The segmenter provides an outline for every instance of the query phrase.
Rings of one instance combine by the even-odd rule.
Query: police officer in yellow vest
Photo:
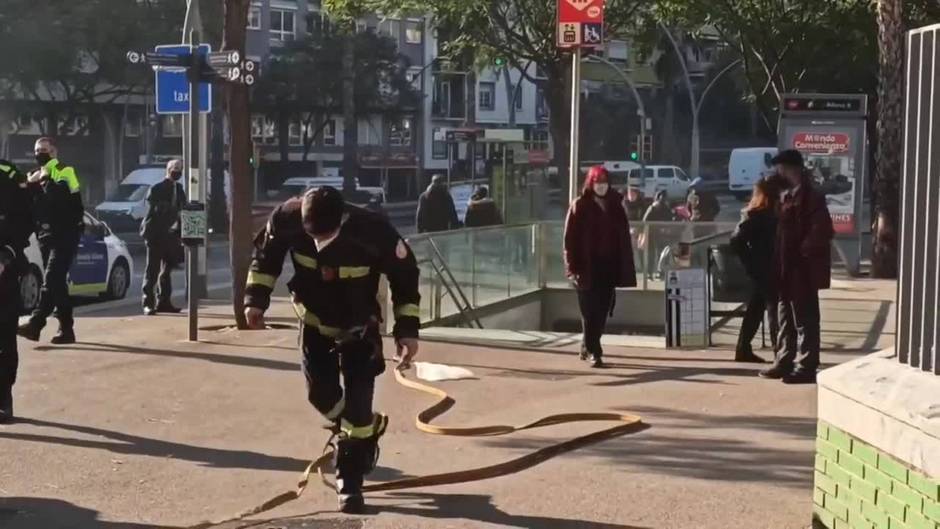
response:
[[[55,309],[60,324],[58,334],[50,340],[55,344],[69,344],[75,342],[72,305],[68,290],[67,277],[76,254],[84,226],[84,211],[80,190],[80,183],[74,169],[57,160],[57,149],[52,139],[44,137],[36,141],[34,150],[38,168],[29,175],[29,187],[33,197],[35,224],[45,271],[39,303],[28,323],[19,327],[18,333],[29,340],[38,341],[47,319]]]
[[[288,284],[302,328],[303,370],[307,380],[308,401],[334,425],[337,489],[340,510],[349,513],[362,512],[364,505],[362,494],[363,477],[373,469],[378,456],[378,441],[387,426],[387,416],[372,411],[375,377],[385,370],[378,327],[381,310],[376,299],[380,274],[386,274],[391,288],[395,317],[394,335],[403,367],[417,354],[419,321],[418,269],[414,255],[392,225],[383,216],[346,204],[338,189],[323,187],[282,204],[272,214],[266,228],[258,234],[245,297],[246,317],[251,328],[264,328],[263,314],[270,304],[270,296],[287,254],[292,256],[294,275]]]
[[[19,278],[24,266],[23,251],[33,230],[30,206],[27,194],[26,176],[19,171],[13,164],[4,160],[0,160],[0,423],[9,422],[13,417],[13,407],[12,388],[16,380],[18,357],[16,331],[20,308]]]

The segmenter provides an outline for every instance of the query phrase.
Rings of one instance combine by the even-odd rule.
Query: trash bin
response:
[[[709,273],[712,294],[711,298],[713,302],[728,303],[746,303],[749,299],[752,287],[750,279],[741,261],[729,244],[712,246],[709,250]]]

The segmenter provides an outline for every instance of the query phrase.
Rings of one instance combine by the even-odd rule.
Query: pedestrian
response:
[[[464,223],[466,227],[481,227],[499,225],[503,223],[499,210],[495,202],[488,195],[488,188],[485,186],[480,186],[474,192],[469,201]]]
[[[57,148],[52,138],[42,137],[36,141],[34,148],[35,157],[39,167],[28,175],[28,186],[34,203],[35,230],[38,240],[44,268],[43,283],[38,304],[29,321],[18,328],[18,335],[32,341],[38,341],[48,318],[54,310],[59,321],[59,332],[50,340],[54,344],[70,344],[75,342],[73,311],[67,280],[70,268],[76,255],[79,243],[84,230],[84,209],[80,192],[80,182],[74,169],[60,162],[57,157]]]
[[[646,226],[643,241],[647,257],[646,277],[656,279],[662,275],[663,271],[661,264],[666,260],[665,251],[670,248],[670,236],[675,230],[669,227],[659,226]],[[654,201],[649,207],[643,217],[644,223],[657,222],[671,222],[676,220],[674,212],[668,200],[668,193],[664,190],[660,190],[655,195]]]
[[[730,238],[730,245],[740,259],[752,284],[751,294],[741,326],[735,353],[735,361],[740,362],[763,363],[763,359],[754,354],[751,343],[764,317],[766,311],[772,341],[775,345],[778,329],[776,289],[771,277],[773,269],[774,242],[776,237],[777,219],[780,189],[768,179],[761,179],[754,185],[752,199],[744,211],[743,218]]]
[[[165,179],[151,187],[147,196],[149,209],[140,226],[140,234],[144,240],[147,252],[147,261],[142,292],[143,311],[147,316],[159,313],[178,313],[182,310],[172,305],[172,271],[184,261],[184,252],[181,240],[181,212],[187,198],[181,182],[183,167],[182,160],[174,159],[167,163]],[[155,290],[159,279],[159,290]]]
[[[797,150],[784,150],[773,159],[774,167],[786,184],[787,190],[783,195],[777,230],[773,267],[773,273],[779,297],[778,309],[780,328],[776,346],[776,356],[773,366],[760,372],[761,377],[781,380],[786,383],[815,383],[820,353],[820,323],[819,290],[829,288],[831,275],[831,242],[834,236],[833,224],[823,195],[813,188],[810,174],[805,169],[802,155]]]
[[[643,203],[643,194],[639,189],[631,185],[623,194],[624,198],[624,206],[627,212],[628,220],[633,221],[642,221],[646,208],[645,210]]]
[[[408,366],[418,350],[419,309],[418,268],[413,253],[389,221],[373,213],[345,203],[339,190],[326,186],[307,191],[302,197],[289,200],[274,210],[266,226],[255,239],[255,250],[248,277],[245,301],[245,315],[249,325],[257,330],[264,327],[263,316],[286,255],[290,251],[295,275],[289,283],[296,312],[301,321],[301,350],[310,403],[333,424],[336,482],[340,511],[348,513],[362,513],[364,506],[362,488],[364,475],[374,469],[378,454],[378,442],[388,423],[387,415],[372,412],[375,377],[385,370],[378,324],[381,316],[376,299],[380,274],[385,274],[391,287],[395,318],[394,335],[402,369]]]
[[[25,263],[24,249],[28,246],[29,237],[33,231],[32,219],[25,175],[19,171],[15,165],[5,160],[0,160],[0,300],[4,300],[0,304],[0,424],[12,421],[14,412],[12,389],[16,381],[18,367],[17,334],[18,319],[21,308],[19,282]]]
[[[426,191],[420,195],[416,215],[416,228],[419,233],[446,231],[459,228],[459,222],[454,202],[451,196],[443,175],[437,174],[432,177],[432,181]]]
[[[621,204],[620,193],[610,192],[608,171],[602,166],[594,166],[588,172],[586,182],[580,197],[572,203],[567,215],[564,237],[564,255],[567,276],[576,284],[583,329],[583,340],[580,355],[583,361],[590,359],[592,367],[603,368],[601,337],[605,329],[608,316],[612,313],[616,287],[634,287],[637,283],[634,263],[629,221]]]
[[[704,189],[704,180],[700,178],[696,178],[690,185],[687,197],[687,208],[689,212],[691,222],[713,222],[717,217],[720,212],[720,204],[714,192]]]

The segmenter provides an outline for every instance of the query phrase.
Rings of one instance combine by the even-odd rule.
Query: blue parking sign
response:
[[[159,70],[155,73],[156,113],[161,114],[188,114],[190,110],[189,99],[189,82],[184,71],[173,71]],[[211,91],[209,83],[200,83],[199,103],[201,113],[208,113],[211,109]],[[155,52],[178,55],[189,55],[191,48],[187,45],[162,45],[156,47]],[[200,44],[198,49],[200,54],[205,55],[211,52],[211,46],[207,44]]]

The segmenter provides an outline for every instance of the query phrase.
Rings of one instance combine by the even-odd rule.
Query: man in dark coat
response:
[[[174,159],[167,163],[165,179],[151,187],[147,197],[149,209],[141,224],[140,233],[146,243],[147,253],[147,262],[143,287],[143,310],[146,315],[153,315],[158,312],[179,313],[180,309],[172,305],[171,298],[172,293],[171,274],[173,269],[181,263],[183,254],[180,238],[180,213],[186,201],[185,191],[179,182],[182,176],[183,166],[181,159]],[[155,298],[155,288],[159,277],[159,300]]]
[[[503,220],[495,201],[488,197],[488,187],[480,186],[471,197],[465,216],[465,226],[469,228],[472,227],[480,227],[498,225],[502,224]]]
[[[437,174],[432,177],[432,183],[420,197],[416,215],[416,225],[418,233],[445,231],[460,228],[456,209],[443,175]]]
[[[820,353],[820,312],[818,291],[830,288],[831,270],[831,242],[834,236],[833,224],[823,195],[813,188],[809,175],[805,169],[802,155],[797,150],[784,150],[773,159],[776,170],[786,183],[788,189],[783,196],[778,223],[772,275],[778,291],[780,329],[774,366],[759,373],[764,378],[781,379],[786,383],[815,383]]]

